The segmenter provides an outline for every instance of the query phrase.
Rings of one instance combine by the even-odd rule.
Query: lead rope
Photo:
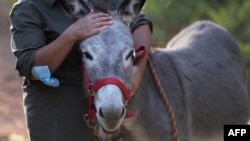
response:
[[[160,81],[154,67],[152,62],[149,56],[148,58],[148,62],[150,70],[154,80],[156,83],[158,89],[160,93],[160,95],[162,98],[164,104],[166,108],[168,113],[169,113],[170,119],[172,130],[173,141],[178,141],[178,133],[175,117],[174,113],[168,99],[167,99],[165,91],[164,91]]]
[[[87,124],[88,128],[92,129],[93,130],[94,140],[95,141],[102,141],[98,133],[98,128],[97,130],[98,127],[97,126],[98,124],[96,118],[94,119],[87,119],[87,114],[86,116],[85,114],[84,119]]]

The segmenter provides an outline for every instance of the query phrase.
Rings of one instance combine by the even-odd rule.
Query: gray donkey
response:
[[[242,58],[237,44],[230,34],[222,28],[215,24],[208,21],[197,22],[183,30],[169,42],[166,48],[152,50],[150,55],[167,97],[172,107],[177,126],[179,141],[223,141],[223,125],[228,124],[246,124],[249,118],[250,107],[245,84]],[[92,8],[96,11],[108,13],[114,18],[114,22],[112,26],[98,34],[81,42],[80,47],[83,54],[83,60],[87,77],[90,83],[94,83],[102,79],[111,77],[123,84],[123,86],[111,83],[100,86],[94,90],[94,103],[96,111],[96,117],[98,124],[98,136],[104,141],[173,141],[172,130],[170,122],[170,117],[163,103],[148,67],[147,68],[140,86],[135,95],[128,100],[124,95],[124,87],[131,89],[134,45],[133,41],[129,28],[129,24],[140,12],[146,0],[125,0],[118,9],[113,9],[108,6],[109,1],[105,0],[65,0],[64,3],[68,8],[69,13],[76,18],[80,18],[86,13],[88,8]],[[135,116],[130,118],[125,118],[126,112],[135,112]]]

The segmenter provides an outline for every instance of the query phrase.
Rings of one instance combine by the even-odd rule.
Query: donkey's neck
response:
[[[157,94],[157,89],[155,86],[149,70],[149,68],[147,68],[143,79],[139,89],[138,88],[137,92],[131,100],[128,107],[128,111],[135,111],[136,116],[133,118],[124,120],[124,125],[127,131],[126,135],[124,135],[124,140],[127,141],[151,141],[155,138],[151,135],[158,135],[158,133],[160,137],[159,125],[164,124],[160,122],[168,120],[165,116],[161,116],[164,114],[168,114],[165,112],[165,108],[162,103],[161,99]],[[164,128],[164,129],[169,128],[167,123]]]
[[[169,114],[165,107],[163,103],[162,97],[160,96],[154,80],[151,74],[149,67],[147,67],[142,80],[139,88],[136,94],[132,98],[128,106],[128,110],[135,111],[136,115],[134,118],[128,119],[124,121],[124,125],[128,133],[124,136],[125,140],[134,141],[141,141],[139,140],[148,141],[156,140],[158,141],[171,140],[172,136],[172,131],[170,121]],[[181,100],[183,100],[183,94],[179,80],[177,72],[175,70],[175,66],[173,65],[173,61],[170,55],[166,52],[155,52],[151,53],[154,66],[156,71],[159,76],[162,86],[166,93],[166,95],[170,102],[174,111],[179,111],[175,114],[177,114],[181,117],[185,117],[185,110],[179,107],[185,107],[185,102]],[[183,119],[178,120],[182,121]]]

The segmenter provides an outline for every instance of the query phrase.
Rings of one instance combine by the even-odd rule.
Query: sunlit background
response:
[[[198,1],[190,0],[148,0],[144,9],[144,13],[154,22],[153,45],[159,47],[164,47],[170,39],[182,29],[192,23],[198,20],[210,20],[224,27],[234,36],[238,43],[242,52],[247,73],[248,82],[250,82],[250,5],[250,0],[196,0]],[[0,141],[26,141],[25,136],[27,135],[23,115],[22,106],[21,81],[14,69],[15,59],[10,51],[9,40],[10,40],[9,29],[8,14],[11,8],[11,5],[17,0],[0,0],[0,58],[0,74],[0,124],[0,128],[5,127],[7,128],[0,130]],[[248,87],[249,91],[250,93],[250,87]]]

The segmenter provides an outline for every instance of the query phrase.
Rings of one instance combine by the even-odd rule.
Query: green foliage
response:
[[[1,0],[3,3],[11,5],[18,1],[19,0]]]
[[[1,0],[7,3],[9,3],[13,4],[19,0]]]
[[[159,46],[164,46],[167,42],[183,28],[195,21],[202,20],[210,20],[226,28],[235,38],[238,42],[240,46],[244,58],[248,79],[248,86],[250,82],[250,17],[248,13],[250,13],[250,0],[201,0],[197,1],[189,0],[152,0],[148,0],[144,10],[145,14],[151,19],[154,25],[153,42],[165,42]],[[249,93],[250,95],[250,87],[248,87]]]

